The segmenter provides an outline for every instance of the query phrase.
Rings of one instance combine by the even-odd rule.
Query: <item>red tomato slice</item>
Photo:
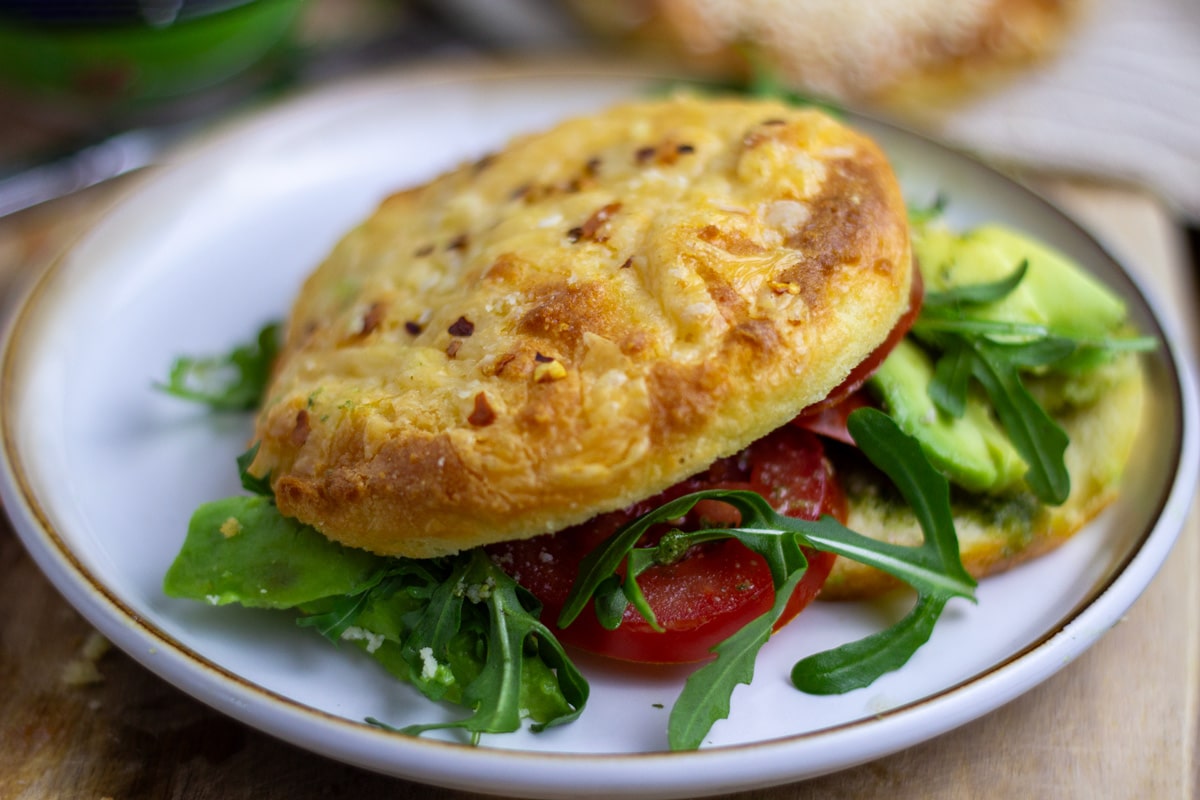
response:
[[[920,270],[914,267],[910,293],[909,306],[887,337],[870,355],[856,366],[839,386],[835,387],[825,398],[805,408],[799,416],[810,417],[826,409],[837,406],[853,394],[857,393],[909,331],[919,314],[924,296],[923,281]]]
[[[488,547],[494,560],[543,603],[542,621],[553,628],[584,557],[623,524],[679,495],[711,488],[753,489],[784,514],[813,520],[826,513],[845,519],[844,499],[818,437],[796,427],[785,427],[751,445],[739,455],[716,462],[707,472],[684,481],[656,497],[552,535]],[[695,546],[678,563],[649,568],[637,580],[663,631],[655,631],[632,607],[627,609],[621,625],[611,632],[600,625],[590,605],[573,624],[555,632],[561,641],[591,652],[623,660],[652,663],[681,663],[708,659],[712,647],[770,609],[775,595],[766,561],[732,538]],[[810,566],[775,628],[787,623],[817,595],[833,565],[834,555],[805,549]],[[704,521],[736,524],[740,517],[734,508],[713,500],[699,503],[680,527],[693,529]],[[666,530],[651,530],[642,544],[649,544]]]
[[[860,389],[833,406],[824,408],[814,413],[805,413],[795,418],[791,424],[822,436],[852,445],[856,445],[848,430],[848,417],[854,410],[871,405],[865,391]]]

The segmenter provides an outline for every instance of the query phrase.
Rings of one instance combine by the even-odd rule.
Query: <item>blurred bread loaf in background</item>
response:
[[[566,11],[588,37],[631,56],[637,55],[730,81],[766,75],[783,87],[842,106],[901,120],[947,144],[973,152],[997,166],[1141,187],[1155,193],[1192,226],[1200,220],[1200,4],[1194,0],[518,0]]]
[[[580,20],[610,40],[720,74],[743,75],[755,67],[765,69],[782,83],[821,97],[858,106],[881,107],[906,115],[921,115],[933,108],[943,108],[998,84],[1053,55],[1089,0],[565,0]]]

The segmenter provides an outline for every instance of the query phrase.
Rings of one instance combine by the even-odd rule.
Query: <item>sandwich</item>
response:
[[[906,582],[918,590],[908,621],[925,637],[881,635],[868,646],[890,652],[866,670],[843,669],[863,656],[856,643],[798,662],[792,680],[807,691],[847,691],[901,665],[926,637],[942,608],[955,597],[971,598],[975,578],[1043,550],[1111,499],[1122,457],[1118,451],[1105,478],[1072,490],[1065,457],[1067,435],[1025,386],[1040,383],[1053,408],[1072,418],[1111,422],[1137,406],[1131,399],[1110,411],[1109,398],[1136,396],[1141,383],[1122,303],[1062,258],[1006,230],[965,235],[911,219],[887,158],[868,138],[822,112],[761,99],[677,97],[631,102],[512,141],[506,148],[389,198],[344,238],[300,289],[278,353],[270,356],[251,449],[239,461],[248,496],[216,501],[198,510],[166,582],[167,593],[222,604],[234,602],[300,611],[300,623],[356,644],[432,698],[456,701],[474,712],[464,720],[403,728],[415,734],[440,726],[481,733],[512,730],[528,715],[538,727],[575,720],[587,701],[586,683],[563,644],[627,660],[701,662],[671,715],[671,747],[698,747],[771,632],[830,585],[837,597],[864,597]],[[983,521],[981,537],[1005,536],[1006,556],[960,561],[955,521],[987,507],[1025,532]],[[1046,311],[1043,295],[1064,288],[1096,299],[1074,318]],[[1070,506],[1071,513],[1036,531],[1042,508]],[[956,458],[963,441],[980,439],[981,463]]]

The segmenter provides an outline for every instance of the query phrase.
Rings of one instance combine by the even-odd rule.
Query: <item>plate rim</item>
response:
[[[52,522],[29,479],[13,433],[22,333],[38,314],[48,314],[46,300],[72,251],[121,207],[170,174],[170,168],[142,176],[120,192],[113,203],[27,287],[9,315],[0,345],[0,434],[3,438],[3,501],[14,530],[43,573],[80,613],[143,666],[197,699],[249,725],[299,745],[358,766],[437,785],[477,791],[485,786],[478,780],[457,781],[435,769],[417,769],[422,756],[450,753],[459,757],[466,747],[477,759],[563,764],[661,761],[694,768],[700,758],[707,765],[788,747],[800,740],[852,738],[863,728],[893,727],[913,716],[936,714],[966,689],[996,682],[1009,690],[1002,699],[959,712],[921,737],[895,746],[868,748],[857,757],[799,775],[769,774],[760,783],[708,784],[712,792],[750,789],[824,774],[887,755],[982,716],[1045,680],[1098,639],[1098,635],[1082,636],[1079,643],[1048,655],[1045,646],[1098,614],[1095,608],[1119,607],[1113,621],[1136,600],[1165,561],[1192,500],[1181,490],[1197,473],[1196,389],[1184,338],[1175,334],[1173,318],[1162,315],[1163,306],[1106,246],[1054,202],[969,155],[893,123],[870,120],[954,155],[1016,186],[1077,232],[1110,263],[1149,311],[1160,336],[1182,429],[1172,457],[1175,474],[1164,486],[1150,524],[1112,571],[1036,640],[1004,660],[956,684],[872,718],[863,718],[813,731],[758,741],[708,747],[696,752],[570,753],[480,747],[428,739],[412,739],[415,756],[402,772],[393,771],[350,745],[395,741],[393,735],[288,698],[218,665],[141,617],[81,562]],[[279,102],[219,128],[180,149],[184,166],[205,151],[221,147],[286,114],[302,114],[304,105],[323,102],[348,86],[367,94],[400,84],[405,87],[447,81],[508,81],[541,77],[579,76],[653,80],[662,74],[634,67],[619,70],[589,62],[569,65],[512,64],[480,74],[480,64],[404,66],[346,80]],[[307,720],[314,716],[343,730],[345,745],[332,747],[298,731],[264,727],[264,721]],[[1041,675],[1023,682],[1008,675],[1039,656],[1060,663],[1020,668]],[[541,781],[511,788],[537,792],[561,790],[569,784]],[[627,789],[647,790],[646,773],[640,770]],[[674,788],[658,780],[654,796],[676,796]],[[208,682],[216,681],[227,696],[215,698]],[[1137,590],[1117,597],[1117,588],[1133,582]],[[603,795],[621,790],[606,785]],[[570,781],[569,768],[558,777]]]

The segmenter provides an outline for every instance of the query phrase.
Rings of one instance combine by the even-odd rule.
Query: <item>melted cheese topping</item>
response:
[[[513,142],[506,150],[391,198],[341,242],[305,285],[294,307],[287,342],[256,431],[261,444],[253,471],[271,476],[280,508],[339,541],[384,553],[421,557],[552,531],[656,493],[779,426],[825,394],[882,341],[907,304],[911,265],[904,206],[887,161],[872,142],[820,113],[763,101],[674,99],[623,105]]]

